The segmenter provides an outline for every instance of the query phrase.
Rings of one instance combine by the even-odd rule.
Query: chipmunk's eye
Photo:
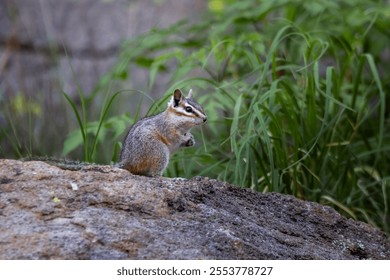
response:
[[[191,113],[193,111],[192,108],[193,107],[187,106],[186,105],[185,110],[186,112]]]

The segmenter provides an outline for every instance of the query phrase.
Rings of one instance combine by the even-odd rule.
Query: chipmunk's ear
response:
[[[187,97],[188,99],[192,99],[192,89],[190,89]]]
[[[173,94],[173,106],[175,107],[179,106],[179,105],[183,98],[183,95],[181,91],[179,90],[181,89],[175,89],[174,93]]]

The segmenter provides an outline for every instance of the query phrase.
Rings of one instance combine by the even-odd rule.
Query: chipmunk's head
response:
[[[186,98],[179,89],[176,89],[173,94],[168,104],[168,109],[169,113],[173,114],[178,121],[178,123],[187,123],[189,128],[195,125],[199,125],[207,121],[207,117],[203,109],[192,97],[192,90],[190,90],[188,95]]]

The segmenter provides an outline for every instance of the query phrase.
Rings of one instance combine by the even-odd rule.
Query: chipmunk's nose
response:
[[[207,121],[207,117],[206,115],[203,119],[203,122],[206,122]]]

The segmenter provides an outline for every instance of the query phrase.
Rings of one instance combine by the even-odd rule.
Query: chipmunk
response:
[[[127,170],[134,174],[153,177],[157,176],[161,176],[169,163],[170,155],[180,147],[194,146],[195,142],[193,135],[189,132],[192,127],[202,124],[207,121],[207,117],[202,107],[192,99],[192,89],[186,98],[179,89],[175,89],[171,98],[165,111],[159,114],[139,120],[130,129],[123,143],[120,158],[119,167]]]

